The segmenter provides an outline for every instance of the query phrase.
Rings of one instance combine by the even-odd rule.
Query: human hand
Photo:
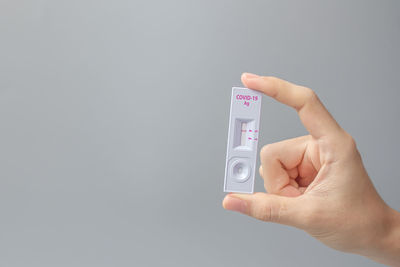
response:
[[[268,193],[242,194],[228,194],[223,201],[224,209],[237,211],[261,220],[289,225],[302,229],[325,244],[337,250],[360,254],[382,263],[400,265],[400,214],[387,206],[375,189],[365,169],[353,138],[341,128],[311,89],[293,84],[273,77],[263,77],[246,73],[242,75],[242,83],[248,88],[259,91],[297,110],[299,116],[310,135],[300,137],[264,146],[260,153],[261,164],[260,174],[264,180],[264,187]]]

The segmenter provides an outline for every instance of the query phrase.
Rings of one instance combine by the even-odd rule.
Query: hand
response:
[[[300,137],[264,146],[260,153],[261,164],[260,174],[264,180],[264,187],[268,193],[242,194],[228,194],[222,203],[225,209],[237,211],[261,220],[294,226],[304,230],[325,244],[337,250],[361,254],[383,263],[395,265],[400,265],[400,214],[387,206],[377,193],[365,169],[353,138],[341,128],[311,89],[293,84],[273,77],[263,77],[246,73],[242,75],[242,83],[247,87],[261,92],[297,110],[299,116],[310,135]]]

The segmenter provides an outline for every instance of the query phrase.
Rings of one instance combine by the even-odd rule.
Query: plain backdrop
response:
[[[385,201],[400,210],[399,150],[400,14],[400,1],[237,1],[33,0],[0,0],[0,266],[299,266],[378,266],[367,258],[338,252],[326,247],[298,229],[263,222],[224,210],[221,206],[231,87],[240,85],[240,75],[244,71],[276,76],[313,88],[341,125],[354,136],[372,180]],[[307,134],[294,111],[264,96],[262,111],[260,145]],[[257,176],[256,191],[263,191],[262,180]]]

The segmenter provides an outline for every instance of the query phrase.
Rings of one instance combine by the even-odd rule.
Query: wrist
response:
[[[373,240],[373,244],[368,245],[371,250],[366,249],[366,253],[361,253],[365,256],[373,260],[387,265],[394,266],[400,266],[400,213],[397,211],[389,207],[387,207],[386,215],[383,221],[382,221],[385,231],[383,231],[382,235],[378,236]]]

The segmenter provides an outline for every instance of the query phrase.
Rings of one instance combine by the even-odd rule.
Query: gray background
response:
[[[245,71],[278,76],[313,88],[343,127],[355,137],[373,182],[387,203],[399,210],[399,128],[400,6],[398,1],[110,1],[0,0],[0,266],[340,266],[377,266],[372,262],[359,256],[340,253],[326,247],[299,230],[280,225],[263,223],[222,209],[221,205],[231,86],[240,85],[240,74]],[[260,145],[306,134],[294,111],[269,99],[263,99]],[[257,178],[256,191],[263,191],[261,179]]]

